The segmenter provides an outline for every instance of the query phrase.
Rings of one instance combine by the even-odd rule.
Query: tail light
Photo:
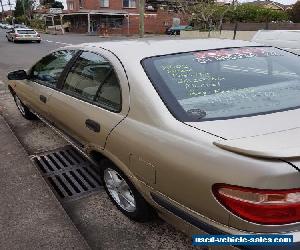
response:
[[[19,37],[20,36],[17,32],[15,35],[15,37]]]
[[[38,37],[40,37],[40,34],[38,33],[35,35]]]
[[[212,190],[217,200],[225,207],[234,214],[248,221],[260,224],[278,225],[299,222],[300,220],[300,189],[271,190],[263,189],[248,188],[224,184],[214,184]]]

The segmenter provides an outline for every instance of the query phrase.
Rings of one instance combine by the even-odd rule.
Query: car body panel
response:
[[[223,140],[215,141],[214,144],[220,147],[230,151],[239,153],[251,156],[255,156],[265,158],[293,158],[300,157],[300,142],[294,138],[300,138],[300,128],[293,128],[295,129],[286,130],[278,132],[272,132],[272,133],[255,136],[244,138],[229,140]]]
[[[197,128],[214,134],[226,139],[235,139],[254,136],[261,135],[288,130],[300,127],[300,121],[298,118],[300,114],[300,110],[298,109],[286,111],[271,113],[272,114],[258,115],[252,116],[232,119],[211,121],[197,122],[188,122],[188,124]],[[272,126],[269,125],[272,124]]]
[[[111,113],[111,112],[94,105],[85,102],[77,99],[71,96],[62,94],[62,93],[56,91],[52,96],[50,100],[47,104],[50,115],[52,119],[50,118],[56,126],[66,132],[86,147],[102,148],[103,149],[105,145],[106,139],[111,130],[125,117],[125,114]],[[95,132],[89,129],[85,124],[88,119],[92,120],[100,124],[100,132]],[[73,107],[76,106],[76,109]]]
[[[21,81],[13,81],[16,82],[11,85],[20,98],[24,103],[27,106],[31,109],[38,113],[45,118],[48,117],[48,108],[46,104],[41,101],[40,96],[42,95],[46,97],[49,102],[50,98],[52,94],[53,94],[55,90],[46,86],[33,81],[27,80],[23,80]]]
[[[134,155],[140,159],[146,164],[155,169],[156,182],[146,184],[153,189],[152,192],[158,192],[163,194],[175,204],[184,204],[186,210],[196,211],[195,216],[201,220],[202,216],[210,218],[218,218],[216,221],[224,224],[234,226],[234,224],[229,224],[229,213],[221,206],[217,206],[218,202],[211,196],[211,186],[216,182],[233,183],[236,185],[249,186],[254,186],[260,188],[272,188],[275,182],[276,188],[282,189],[295,187],[295,183],[299,183],[300,176],[296,170],[285,163],[277,160],[264,160],[247,157],[225,151],[213,145],[211,140],[216,138],[208,134],[206,142],[200,142],[201,133],[193,128],[179,122],[171,128],[165,129],[147,125],[131,119],[130,115],[113,130],[108,139],[105,151],[109,152],[115,156],[121,164],[127,167],[130,163],[128,159],[128,152]],[[252,224],[248,229],[252,231],[275,230],[280,230],[281,227],[266,228],[264,226]],[[141,182],[146,182],[133,169],[125,167],[121,169],[130,176],[134,176]],[[244,174],[231,174],[237,171],[235,161],[240,162],[239,169]],[[186,132],[174,137],[173,131],[184,131]],[[147,146],[142,142],[147,142]],[[163,146],[158,147],[158,143]],[[122,149],[118,146],[122,144]],[[199,159],[195,161],[195,156]]]
[[[252,41],[259,43],[281,48],[295,53],[299,55],[300,55],[300,30],[260,30],[253,36]]]

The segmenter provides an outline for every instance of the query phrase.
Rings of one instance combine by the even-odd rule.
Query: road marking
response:
[[[74,45],[72,44],[61,42],[57,42],[49,40],[45,40],[46,42],[59,44],[66,45]]]

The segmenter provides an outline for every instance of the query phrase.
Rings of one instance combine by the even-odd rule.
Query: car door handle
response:
[[[86,127],[91,130],[95,132],[100,132],[100,124],[92,120],[88,119],[85,121],[85,123]]]
[[[47,101],[47,98],[45,96],[41,95],[40,96],[40,101],[44,103],[48,102]]]

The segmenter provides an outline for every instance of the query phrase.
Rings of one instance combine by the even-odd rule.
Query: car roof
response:
[[[141,60],[144,58],[161,55],[171,54],[201,50],[207,50],[225,48],[241,47],[252,46],[261,46],[258,43],[238,40],[220,39],[163,39],[159,40],[149,39],[137,39],[133,40],[127,40],[109,41],[94,43],[86,43],[78,45],[79,49],[86,48],[101,48],[110,51],[119,57],[122,61]]]

